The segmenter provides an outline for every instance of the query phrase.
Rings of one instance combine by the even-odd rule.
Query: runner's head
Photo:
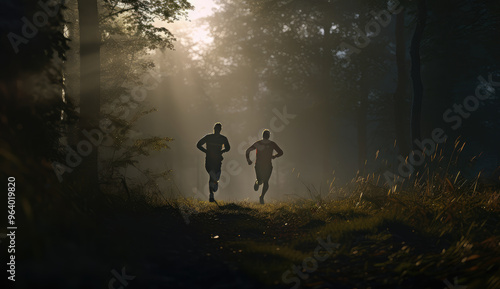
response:
[[[265,138],[266,140],[270,138],[270,131],[267,129],[265,129],[262,134],[264,140]]]
[[[220,134],[220,133],[222,129],[222,124],[219,122],[217,122],[214,126],[214,133],[216,134]]]

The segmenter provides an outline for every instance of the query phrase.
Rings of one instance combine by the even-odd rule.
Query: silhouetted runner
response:
[[[260,203],[264,205],[264,197],[269,187],[269,180],[273,169],[271,161],[274,159],[283,155],[283,152],[279,146],[274,142],[269,140],[270,136],[270,131],[266,129],[263,132],[263,139],[256,142],[246,150],[246,158],[249,165],[253,164],[249,157],[251,151],[256,150],[256,159],[255,163],[256,181],[254,185],[254,190],[258,191],[260,185],[263,184],[262,192],[260,198]],[[273,151],[277,151],[277,155],[273,155]]]
[[[222,154],[230,150],[230,146],[227,138],[220,134],[222,127],[221,123],[216,123],[214,126],[214,134],[209,134],[202,138],[197,144],[197,148],[206,154],[205,165],[206,170],[209,174],[209,193],[210,191],[209,200],[211,202],[215,202],[214,195],[213,193],[218,190],[218,182],[220,178],[221,172],[221,166],[223,158]],[[206,148],[202,146],[205,144]]]

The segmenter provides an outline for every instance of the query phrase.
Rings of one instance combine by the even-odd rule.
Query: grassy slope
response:
[[[221,206],[190,200],[178,201],[183,212],[189,216],[189,225],[211,236],[210,244],[216,254],[220,254],[252,277],[268,285],[284,285],[283,273],[295,266],[301,266],[305,258],[311,269],[295,281],[291,281],[293,274],[287,275],[289,288],[297,284],[305,288],[396,288],[446,288],[445,280],[462,285],[472,288],[500,288],[500,237],[498,193],[472,194],[448,192],[433,197],[415,193],[391,196],[372,196],[366,192],[362,198],[334,201],[279,203],[261,205],[250,203],[220,204]],[[317,261],[317,269],[311,259],[318,244],[317,237],[341,244],[325,261]],[[322,251],[321,256],[328,252]]]
[[[302,201],[261,205],[254,203],[218,203],[222,206],[202,201],[181,199],[153,206],[137,199],[127,202],[117,199],[100,209],[93,205],[87,207],[92,210],[77,213],[77,205],[49,209],[50,215],[39,215],[20,222],[24,225],[18,239],[18,288],[108,288],[107,284],[113,277],[111,269],[119,271],[124,267],[127,273],[137,277],[125,288],[290,288],[296,284],[304,288],[445,288],[444,280],[466,286],[470,289],[500,288],[500,210],[499,193],[445,190],[441,193],[423,195],[417,192],[387,196],[386,192],[363,186],[353,197],[340,201]],[[319,243],[318,237],[341,245],[329,254],[324,249],[316,253],[327,257],[308,272],[291,273],[283,280],[282,275],[293,266],[302,266],[304,259],[312,266],[314,252]]]

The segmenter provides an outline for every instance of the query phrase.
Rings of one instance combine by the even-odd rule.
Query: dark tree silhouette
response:
[[[393,97],[394,103],[394,119],[396,139],[399,151],[402,155],[407,156],[409,153],[410,146],[408,142],[408,137],[406,124],[407,122],[407,117],[409,110],[406,101],[406,94],[408,86],[408,72],[406,62],[406,53],[407,53],[405,37],[405,11],[403,11],[396,16],[395,36],[396,50],[397,82],[397,86]]]
[[[97,4],[97,0],[78,0],[80,31],[80,74],[81,78],[80,85],[80,130],[90,131],[98,128],[100,117],[100,43],[99,18]],[[94,191],[98,190],[98,148],[93,148],[89,155],[84,158],[82,165],[82,171],[87,181],[85,183],[89,190]],[[81,137],[82,141],[84,137],[82,133]]]
[[[412,67],[411,68],[411,74],[413,85],[413,94],[411,120],[411,140],[421,139],[421,120],[422,104],[424,89],[421,74],[421,64],[420,47],[423,34],[426,26],[427,16],[427,7],[426,0],[419,0],[417,6],[417,25],[412,39],[410,51]]]

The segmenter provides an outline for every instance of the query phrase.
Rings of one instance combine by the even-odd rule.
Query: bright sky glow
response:
[[[178,41],[182,41],[182,37],[177,32],[180,30],[189,30],[189,36],[194,44],[192,48],[196,51],[202,50],[204,46],[209,45],[214,39],[210,37],[208,27],[200,24],[199,19],[206,17],[212,14],[215,7],[214,0],[190,0],[189,2],[195,7],[194,10],[190,10],[188,13],[188,20],[180,20],[173,23],[166,23],[158,22],[154,24],[165,27],[171,31],[178,40]]]
[[[195,5],[195,9],[189,12],[189,19],[194,20],[208,16],[212,14],[212,10],[215,6],[214,1],[212,0],[191,0],[190,2],[194,7]]]

